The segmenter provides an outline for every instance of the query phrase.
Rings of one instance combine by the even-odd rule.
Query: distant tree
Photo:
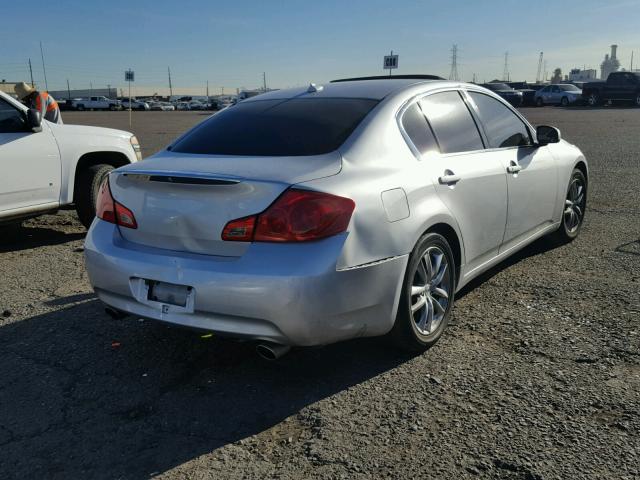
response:
[[[550,81],[551,81],[552,84],[559,83],[562,81],[562,72],[561,68],[558,68],[554,69],[553,75]]]

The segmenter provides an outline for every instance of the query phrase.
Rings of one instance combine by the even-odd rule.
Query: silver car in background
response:
[[[578,236],[586,208],[587,163],[579,149],[560,138],[559,130],[544,125],[535,129],[511,105],[494,93],[476,85],[415,77],[405,79],[372,77],[267,93],[244,101],[205,120],[159,154],[111,173],[98,198],[98,215],[87,236],[85,250],[87,271],[96,294],[111,310],[261,342],[263,351],[275,358],[289,347],[326,344],[352,338],[387,334],[406,350],[421,351],[436,343],[448,323],[456,292],[472,279],[536,239],[549,234],[562,243]]]
[[[582,90],[574,85],[570,84],[551,84],[537,91],[534,96],[536,105],[540,107],[546,105],[558,105],[567,106],[582,102]]]

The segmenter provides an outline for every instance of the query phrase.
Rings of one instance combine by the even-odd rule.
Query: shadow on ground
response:
[[[63,232],[56,228],[51,228],[36,226],[27,226],[19,224],[8,225],[0,226],[0,253],[15,251],[27,250],[47,245],[54,245],[84,238],[87,232]]]
[[[102,304],[96,300],[3,326],[0,332],[0,478],[147,478],[154,473],[162,472],[225,445],[267,430],[311,404],[393,368],[408,358],[391,349],[379,339],[353,341],[318,349],[297,349],[276,363],[269,363],[256,356],[253,345],[218,339],[204,339],[192,332],[134,319],[111,320],[104,314]],[[279,431],[273,428],[274,441],[283,441],[292,433]]]

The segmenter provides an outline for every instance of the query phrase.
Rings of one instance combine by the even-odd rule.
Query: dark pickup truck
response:
[[[640,108],[640,73],[636,72],[613,72],[608,77],[606,81],[596,82],[588,82],[583,85],[582,97],[589,106],[596,106],[610,101],[615,102],[623,101],[626,102],[631,102]]]

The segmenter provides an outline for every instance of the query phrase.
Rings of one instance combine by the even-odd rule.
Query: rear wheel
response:
[[[583,222],[586,208],[587,188],[586,178],[580,169],[574,169],[570,179],[563,207],[562,221],[560,227],[552,235],[552,239],[561,244],[570,242],[578,236]]]
[[[636,95],[635,101],[634,103],[636,107],[640,107],[640,93],[639,91]]]
[[[535,102],[537,107],[543,107],[544,105],[543,99],[540,97],[538,97]]]
[[[600,103],[600,98],[598,94],[594,92],[594,93],[589,94],[587,98],[587,102],[589,106],[594,107],[599,105]]]
[[[76,108],[80,111],[84,111],[85,109],[84,105],[82,104],[78,104]]]
[[[448,323],[454,300],[455,286],[455,266],[453,254],[447,240],[437,233],[428,233],[420,239],[410,257],[406,271],[395,323],[390,335],[395,344],[404,350],[412,352],[420,352],[429,348],[437,342]]]
[[[114,168],[112,165],[104,164],[98,164],[91,166],[79,173],[76,181],[75,204],[78,216],[82,224],[88,229],[94,219],[96,212],[96,202],[100,186],[105,178]]]

